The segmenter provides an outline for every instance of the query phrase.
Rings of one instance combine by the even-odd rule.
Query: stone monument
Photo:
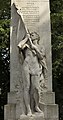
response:
[[[10,39],[10,93],[8,93],[8,103],[4,108],[4,120],[39,120],[37,119],[44,120],[58,120],[58,105],[55,104],[55,94],[56,93],[52,92],[52,71],[51,52],[51,36],[50,19],[50,15],[49,0],[11,0],[11,20]]]

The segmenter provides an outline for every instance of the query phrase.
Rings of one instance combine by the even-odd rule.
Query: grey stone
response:
[[[16,105],[14,104],[7,104],[6,106],[5,104],[4,111],[4,120],[16,120]]]
[[[21,2],[23,1],[19,0],[19,2],[16,0],[15,1],[12,1],[11,4],[12,5],[11,12],[12,10],[11,14],[12,18],[11,25],[11,34],[10,47],[11,45],[10,54],[11,52],[10,57],[10,67],[11,67],[10,71],[11,69],[10,74],[10,91],[16,91],[21,93],[21,97],[23,98],[23,86],[22,71],[22,65],[20,63],[19,56],[19,52],[17,46],[21,39],[24,37],[25,31],[24,27],[23,27],[24,25],[22,19],[20,22],[21,26],[20,24],[20,31],[18,32],[19,23],[20,17],[17,13],[15,8],[13,4],[13,2],[17,5],[17,8],[21,8],[24,18],[25,23],[27,27],[31,32],[35,31],[39,33],[40,39],[40,45],[42,45],[42,42],[46,50],[47,65],[48,67],[48,73],[47,78],[48,76],[47,86],[49,91],[52,90],[52,81],[51,83],[52,79],[52,75],[51,60],[51,44],[50,29],[50,19],[49,6],[49,2],[40,1],[40,5],[38,4],[38,0],[35,5],[35,1],[32,2],[34,2],[34,6],[32,6],[32,8],[30,10],[38,5],[40,6],[38,6],[37,10],[39,10],[39,18],[42,18],[38,20],[40,21],[37,23],[37,18],[34,19],[36,19],[36,23],[32,23],[33,20],[31,19],[31,23],[30,22],[30,21],[28,21],[29,25],[27,25],[27,21],[25,21],[25,18],[28,19],[26,14],[25,13],[23,4],[24,6],[25,5],[25,8],[28,4],[26,3],[28,2],[27,0],[24,5],[23,3]],[[13,101],[11,97],[8,101],[9,102],[11,101],[16,102],[17,98],[16,100],[16,95],[14,99],[13,97]],[[46,10],[46,15],[45,13],[43,18],[42,15],[45,10]],[[45,35],[49,36],[48,40],[47,41],[47,37]],[[30,23],[35,24],[33,25],[32,26],[32,28]],[[21,104],[23,104],[23,100],[22,99]],[[18,96],[18,100],[19,102],[19,98]],[[39,25],[35,25],[36,24],[38,24]],[[48,33],[48,34],[45,33],[49,32]],[[42,34],[43,32],[43,36]],[[48,50],[48,54],[47,52]],[[48,84],[49,82],[49,86]],[[28,7],[29,9],[29,6]]]
[[[39,105],[41,109],[44,113],[44,117],[47,118],[51,118],[51,119],[55,118],[59,118],[58,113],[59,112],[58,109],[58,105],[56,104],[46,104],[48,105],[40,103]]]
[[[16,92],[9,92],[8,94],[8,98],[7,102],[10,103],[15,103],[15,105],[17,101],[16,98]]]
[[[19,54],[22,53],[21,55],[22,55],[24,59],[23,58],[22,66],[23,78],[24,94],[23,94],[26,107],[27,111],[27,114],[30,114],[31,112],[31,106],[30,106],[32,99],[30,101],[31,96],[32,96],[34,103],[34,107],[37,112],[40,111],[41,113],[41,111],[38,106],[39,100],[39,87],[40,75],[43,74],[45,80],[45,72],[47,68],[45,60],[46,58],[38,47],[39,38],[40,38],[39,34],[36,33],[38,32],[31,32],[26,29],[28,29],[25,24],[22,16],[22,13],[19,7],[17,7],[15,3],[13,4],[15,9],[18,9],[16,10],[16,14],[20,15],[19,16],[19,20],[18,27],[17,35],[20,31],[20,27],[21,26],[22,22],[21,21],[23,21],[25,27],[26,33],[25,37],[19,42],[17,46],[18,46],[19,50]],[[20,23],[20,25],[19,27],[19,23]],[[24,51],[24,56],[23,54]],[[42,69],[43,66],[43,71]],[[43,72],[44,70],[44,74]],[[24,14],[23,15],[24,17]],[[25,49],[26,48],[28,49]]]
[[[37,114],[32,114],[31,118],[30,116],[23,116],[25,115],[19,117],[21,118],[17,120],[45,120],[43,116],[43,114],[42,116],[39,112],[38,114],[36,113]]]
[[[55,93],[53,92],[41,92],[40,95],[40,102],[47,104],[55,104]]]
[[[20,115],[27,113],[26,112],[24,108],[24,107],[21,102],[19,103],[17,103],[16,106],[16,119],[18,119]]]
[[[12,91],[8,93],[8,103],[16,103],[23,102],[23,98],[21,92]]]
[[[47,74],[48,79],[47,84],[49,92],[50,91],[52,91],[52,70],[51,55],[51,37],[50,22],[50,13],[49,4],[49,0],[45,1],[45,0],[43,1],[41,0],[39,5],[38,1],[39,2],[38,0],[35,3],[33,0],[35,8],[37,6],[38,6],[39,14],[39,22],[35,24],[35,23],[33,23],[34,25],[33,24],[31,28],[30,29],[31,24],[29,20],[27,21],[25,21],[26,25],[31,32],[33,31],[37,31],[35,32],[39,33],[40,37],[40,48],[43,44],[44,45],[46,52],[47,63],[48,69],[48,76]],[[18,83],[16,82],[19,82],[20,77],[18,76],[21,76],[20,72],[21,68],[20,66],[19,59],[16,57],[20,55],[18,55],[18,50],[16,45],[21,41],[19,40],[22,39],[25,33],[25,30],[23,28],[23,23],[21,26],[21,31],[22,33],[20,35],[20,39],[19,38],[17,42],[17,29],[19,18],[19,16],[17,15],[15,10],[13,6],[13,2],[14,2],[18,5],[17,6],[21,8],[21,9],[27,6],[28,5],[30,5],[26,3],[29,1],[26,1],[25,4],[23,0],[23,4],[21,0],[17,1],[18,0],[11,1],[12,8],[11,11],[12,15],[12,19],[11,30],[12,30],[11,35],[11,42],[10,40],[11,48],[11,53],[10,57],[11,61],[9,62],[11,62],[10,67],[11,65],[11,74],[10,78],[11,76],[10,85],[10,89],[14,91],[16,89],[15,85],[16,87]],[[26,19],[27,17],[27,13],[25,16],[25,12],[23,9],[22,12],[25,17]],[[30,24],[28,25],[27,25],[28,22]],[[31,1],[30,4],[32,4],[31,2],[33,1]],[[21,79],[22,81],[22,76]],[[32,22],[32,18],[31,21]]]
[[[51,36],[50,19],[50,15],[49,0],[22,0],[11,0],[11,23],[10,40],[10,93],[8,95],[8,103],[10,103],[5,106],[5,114],[4,119],[7,120],[39,120],[58,120],[58,106],[54,104],[55,102],[55,96],[53,92],[52,91],[52,70],[51,53]],[[36,31],[36,33],[38,33],[40,37],[40,42],[39,47],[40,49],[43,45],[44,46],[46,55],[46,59],[48,71],[46,74],[47,78],[45,82],[47,86],[48,89],[45,89],[46,92],[43,91],[40,96],[40,102],[43,102],[39,105],[41,109],[42,110],[43,110],[45,118],[43,118],[43,116],[37,114],[33,117],[25,116],[23,118],[23,114],[27,113],[26,112],[25,104],[23,99],[24,95],[23,77],[21,77],[25,75],[22,75],[23,68],[22,65],[22,58],[20,54],[19,55],[19,50],[17,46],[19,43],[23,38],[26,32],[24,25],[26,25],[28,29],[32,32]],[[15,3],[17,7],[17,8],[21,9],[21,11],[23,14],[24,20],[24,24],[23,22],[19,15],[17,14],[15,6],[12,4]],[[26,100],[26,97],[25,98]],[[32,98],[31,99],[32,101]]]
[[[14,104],[12,103],[16,104],[16,109],[15,107],[16,115],[17,120],[18,119],[20,115],[20,114],[24,114],[26,112],[25,109],[25,104],[23,102],[23,98],[21,98],[21,94],[17,92],[13,91],[15,92],[12,92],[8,93],[8,103],[10,104]],[[22,105],[22,103],[23,103],[23,104]]]
[[[45,118],[45,120],[59,120],[59,118]]]

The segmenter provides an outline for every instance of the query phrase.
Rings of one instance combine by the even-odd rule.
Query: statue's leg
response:
[[[24,88],[24,100],[25,102],[27,115],[31,115],[32,113],[31,114],[30,101],[30,92],[29,94],[30,90],[30,76],[27,64],[24,68],[23,72],[24,74],[23,73],[24,77],[24,82],[23,80]]]
[[[31,79],[32,85],[33,96],[35,103],[35,111],[41,113],[42,113],[42,112],[39,107],[39,76],[37,75],[33,75]]]

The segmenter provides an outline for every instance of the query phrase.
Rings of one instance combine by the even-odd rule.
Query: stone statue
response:
[[[23,68],[22,72],[23,70],[23,77],[24,93],[24,99],[26,107],[27,113],[25,114],[29,115],[33,115],[31,114],[35,111],[40,113],[44,113],[40,110],[39,105],[39,97],[40,91],[39,87],[40,87],[39,85],[41,74],[43,74],[42,68],[43,70],[43,67],[46,71],[47,69],[46,63],[43,58],[45,57],[43,56],[41,51],[38,49],[40,37],[39,36],[36,32],[31,32],[33,33],[28,32],[25,36],[25,38],[21,41],[20,41],[18,45],[19,50],[19,54],[20,52],[23,59],[22,64]]]
[[[19,18],[23,21],[25,30],[26,31],[25,34],[24,38],[20,41],[18,45],[20,57],[21,57],[22,71],[23,82],[24,92],[24,100],[26,108],[26,114],[29,115],[33,115],[31,114],[35,112],[44,113],[40,110],[39,105],[39,101],[40,89],[40,85],[39,83],[41,79],[42,74],[43,75],[45,79],[45,70],[47,70],[47,68],[46,63],[44,59],[45,57],[43,55],[41,50],[39,50],[39,42],[40,38],[39,35],[35,32],[30,33],[26,26],[24,22],[23,16],[21,12],[21,9],[18,9],[16,5],[14,4],[16,8],[17,12],[17,14],[21,17]],[[19,30],[20,32],[20,27]]]

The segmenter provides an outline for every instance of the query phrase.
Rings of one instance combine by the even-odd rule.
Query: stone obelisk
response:
[[[9,104],[5,105],[4,118],[4,120],[39,120],[37,119],[44,120],[58,120],[58,107],[55,103],[55,94],[56,93],[52,92],[52,68],[51,45],[51,35],[50,18],[50,11],[49,0],[11,0],[11,18],[10,35],[10,93],[8,93],[8,103]],[[40,47],[44,46],[46,55],[47,69],[48,67],[47,75],[47,79],[46,83],[47,85],[47,89],[46,91],[42,91],[40,98],[40,102],[39,105],[41,109],[44,113],[44,118],[41,116],[40,115],[36,117],[35,115],[33,118],[31,118],[26,116],[26,117],[21,118],[20,116],[26,112],[23,98],[23,89],[22,72],[22,68],[19,57],[20,57],[19,54],[18,48],[17,46],[21,39],[23,39],[25,32],[24,25],[22,20],[20,20],[20,16],[19,16],[16,11],[18,9],[16,8],[21,9],[21,10],[24,20],[24,22],[29,30],[32,32],[34,31],[38,33],[40,37]],[[16,4],[17,8],[13,5]]]

